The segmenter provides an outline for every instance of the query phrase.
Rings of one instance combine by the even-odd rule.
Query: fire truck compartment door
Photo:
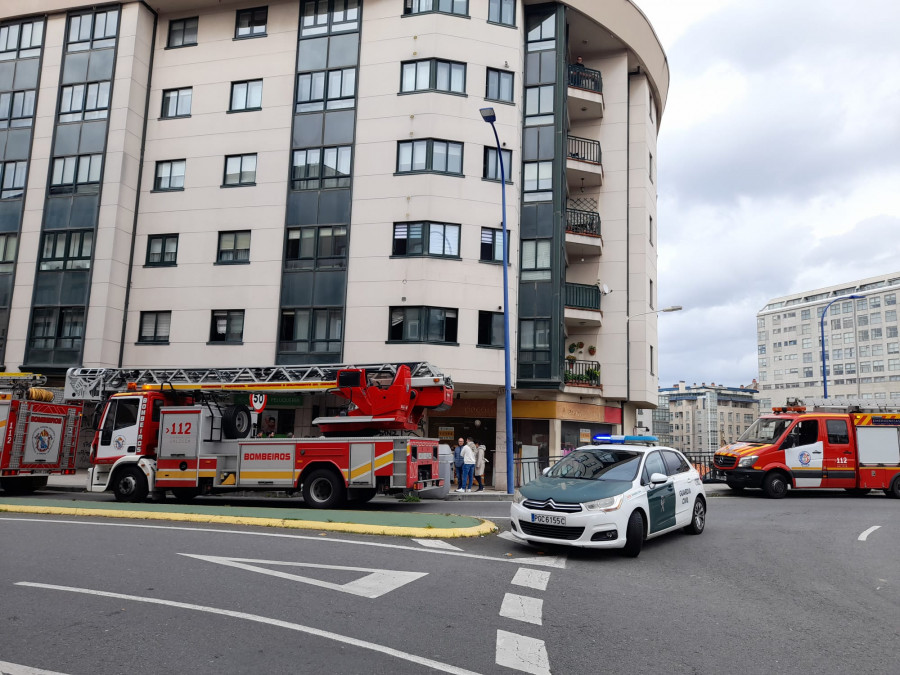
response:
[[[140,397],[114,397],[108,403],[100,430],[100,441],[97,453],[97,459],[110,458],[116,458],[129,454],[136,454],[137,444],[139,413],[142,401]]]
[[[290,487],[294,485],[294,458],[296,446],[294,442],[270,443],[249,442],[240,444],[238,479],[239,485],[252,486],[286,486]]]
[[[160,441],[158,451],[158,459],[195,459],[199,457],[201,441],[201,419],[202,409],[198,407],[190,408],[162,408],[160,412]]]
[[[349,486],[374,486],[375,457],[375,447],[374,443],[351,443],[350,448],[350,469]]]
[[[64,442],[71,443],[71,438],[66,439],[66,430],[67,414],[69,418],[70,437],[75,413],[59,406],[30,402],[19,406],[19,415],[28,415],[23,447],[22,464],[55,466],[59,464],[60,452]]]
[[[857,426],[856,430],[859,455],[859,464],[864,465],[871,465],[876,464],[896,466],[900,464],[900,428],[888,426],[881,427],[871,426]]]

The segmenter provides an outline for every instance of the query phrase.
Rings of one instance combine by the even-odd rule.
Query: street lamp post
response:
[[[823,388],[824,399],[828,399],[826,364],[826,354],[824,336],[824,323],[829,307],[837,301],[857,299],[863,296],[853,294],[845,296],[841,296],[833,299],[825,305],[820,320],[820,341],[822,366]]]
[[[501,185],[502,240],[503,257],[502,261],[503,271],[503,302],[504,336],[505,386],[506,446],[507,490],[509,494],[514,494],[514,476],[511,398],[510,334],[509,325],[508,270],[508,239],[506,217],[505,169],[503,162],[502,151],[498,133],[495,125],[496,115],[493,108],[488,107],[479,110],[485,122],[491,125],[495,137],[498,163],[500,169]]]

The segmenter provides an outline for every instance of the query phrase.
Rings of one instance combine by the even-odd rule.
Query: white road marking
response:
[[[543,600],[511,593],[506,593],[502,602],[500,612],[500,616],[537,625],[542,625],[542,612]]]
[[[427,575],[427,573],[389,570],[374,568],[354,567],[294,562],[223,557],[181,553],[181,555],[228,566],[343,592],[372,599],[377,598]],[[370,573],[358,579],[343,584],[328,582],[317,579],[265,568],[249,563],[256,563],[268,565],[348,571],[368,572]]]
[[[186,609],[236,618],[283,628],[316,636],[391,656],[436,670],[457,675],[476,675],[474,672],[435,660],[419,656],[381,645],[309,626],[248,613],[168,600],[137,596],[83,588],[28,582],[17,582],[16,585],[112,598],[159,605],[167,607]]]
[[[5,675],[64,675],[55,671],[47,671],[2,661],[0,661],[0,674]]]
[[[413,538],[412,540],[421,545],[428,548],[459,551],[463,549],[460,548],[442,540],[434,539],[419,539]]]
[[[520,586],[542,591],[546,590],[550,576],[550,571],[527,569],[529,568],[519,568],[511,583]]]
[[[249,530],[245,531],[224,529],[177,526],[151,525],[147,524],[99,522],[37,518],[24,518],[0,517],[0,521],[18,521],[30,523],[34,522],[60,524],[168,530],[195,532],[207,532],[219,534],[234,534],[336,543],[375,547],[468,558],[497,562],[536,565],[564,569],[566,565],[566,556],[531,557],[527,558],[498,557],[455,551],[451,551],[370,541],[363,541],[330,537],[324,537]]]
[[[496,645],[496,664],[536,675],[550,675],[549,661],[544,641],[504,631],[498,629]]]
[[[858,537],[858,541],[866,541],[868,536],[876,530],[880,528],[880,524],[869,528],[862,532]]]

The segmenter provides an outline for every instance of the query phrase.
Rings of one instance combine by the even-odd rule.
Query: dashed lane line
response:
[[[534,675],[551,675],[545,641],[512,633],[498,629],[496,643],[496,661],[498,665],[504,666]]]
[[[510,593],[506,593],[502,602],[500,612],[500,616],[536,625],[542,625],[542,613],[543,601],[542,599]]]
[[[535,570],[527,568],[519,568],[511,583],[520,586],[542,591],[546,590],[550,576],[550,572],[542,570]]]
[[[446,550],[461,551],[462,549],[454,545],[439,539],[416,539],[414,538],[411,540],[427,548]]]
[[[858,537],[858,541],[866,541],[869,535],[881,527],[880,525],[876,525],[869,528],[862,532]]]

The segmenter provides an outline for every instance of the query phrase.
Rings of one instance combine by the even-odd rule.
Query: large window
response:
[[[428,222],[418,223],[395,223],[393,238],[392,255],[399,256],[427,256],[459,258],[460,226],[455,224],[451,224]]]
[[[550,319],[522,319],[519,324],[519,354],[518,359],[520,376],[527,379],[546,378],[550,376]]]
[[[501,180],[501,167],[497,160],[498,156],[496,148],[492,147],[484,147],[484,154],[483,178],[491,180]],[[512,154],[510,150],[502,150],[503,173],[505,174],[505,182],[511,183]]]
[[[435,59],[413,61],[401,64],[401,92],[436,91],[465,94],[466,67],[464,63],[454,62]]]
[[[250,259],[250,242],[251,234],[249,230],[239,231],[220,232],[218,240],[217,262],[225,264],[242,264],[249,263]]]
[[[480,261],[497,262],[503,263],[503,250],[502,246],[503,238],[503,230],[494,228],[482,228],[481,232]]]
[[[458,312],[456,309],[429,307],[390,307],[390,316],[389,341],[418,342],[445,343],[457,343]]]
[[[551,240],[524,240],[521,245],[522,259],[520,278],[523,281],[549,280],[551,275]]]
[[[89,269],[94,235],[92,230],[46,232],[43,236],[43,244],[41,250],[40,269],[45,271],[56,270]]]
[[[439,12],[459,15],[464,16],[468,16],[468,0],[404,0],[404,14],[415,14],[431,12]]]
[[[199,20],[197,16],[178,20],[170,20],[167,47],[172,48],[197,45],[198,27]]]
[[[78,192],[98,192],[102,163],[102,154],[86,155],[55,158],[52,165],[50,194],[60,194]]]
[[[355,105],[356,83],[356,68],[345,68],[328,71],[319,71],[298,74],[298,82],[296,112],[308,112],[326,109],[336,109],[351,108]]]
[[[140,317],[140,330],[138,338],[138,343],[168,343],[169,339],[171,320],[171,311],[158,311],[154,312],[141,312]]]
[[[513,102],[514,90],[514,74],[510,72],[488,68],[486,76],[486,88],[485,99],[507,102]]]
[[[209,343],[239,343],[242,341],[244,322],[244,310],[213,310],[211,313],[211,321]]]
[[[102,48],[115,46],[115,39],[117,31],[119,14],[117,9],[96,12],[70,16],[68,33],[67,50],[71,52]]]
[[[192,96],[192,87],[167,90],[163,91],[161,117],[165,119],[190,116],[191,112]]]
[[[462,159],[463,147],[462,143],[429,139],[398,142],[397,173],[425,172],[429,171],[462,175]]]
[[[298,309],[282,310],[279,351],[298,353],[339,353],[341,348],[342,332],[342,308],[315,308],[313,309]]]
[[[290,270],[299,269],[317,269],[342,268],[346,266],[347,244],[347,226],[343,225],[327,226],[312,226],[288,229],[285,258],[285,268]]]
[[[494,23],[498,23],[511,26],[515,26],[515,0],[489,0],[489,8],[488,21]]]
[[[0,129],[31,127],[35,110],[35,90],[24,90],[22,91],[0,93]]]
[[[525,192],[530,194],[524,195],[524,201],[540,201],[552,199],[552,193],[553,179],[552,177],[553,161],[543,161],[541,162],[525,162],[523,169],[524,176],[523,181],[523,187]]]
[[[110,99],[110,81],[103,81],[84,84],[65,86],[61,88],[60,97],[59,122],[67,122],[107,118]]]
[[[537,13],[537,12],[530,14],[527,18],[526,32],[527,51],[536,51],[548,49],[552,49],[555,45],[555,39],[556,17],[554,8],[545,12]]]
[[[529,126],[547,124],[553,123],[554,99],[554,85],[541,86],[527,87],[525,93],[525,124]]]
[[[154,190],[159,191],[184,190],[184,184],[186,160],[172,160],[157,162],[154,184]]]
[[[504,343],[504,316],[502,312],[495,312],[479,311],[478,316],[478,345],[486,347],[503,347]]]
[[[302,15],[300,31],[301,36],[306,37],[358,30],[359,23],[359,0],[305,0],[302,7]]]
[[[292,179],[291,187],[295,190],[310,190],[324,188],[349,187],[351,179],[352,146],[342,146],[327,148],[316,148],[300,150],[295,150],[293,154]]]
[[[81,347],[84,334],[84,320],[85,310],[81,307],[38,307],[33,310],[31,332],[31,347],[35,349],[77,349]]]
[[[44,22],[41,18],[36,20],[0,26],[0,61],[22,58],[35,57],[40,55],[40,48],[42,44],[44,29]]]
[[[146,265],[151,266],[174,266],[177,262],[178,238],[178,234],[164,234],[162,235],[152,235],[148,237],[148,242],[146,260]]]
[[[262,37],[266,36],[267,24],[267,7],[242,10],[237,11],[236,18],[235,38],[245,38]]]
[[[27,161],[9,161],[11,162],[0,163],[0,199],[5,199],[21,197],[24,193],[26,183],[27,165]]]
[[[229,112],[257,110],[261,109],[262,93],[263,80],[261,79],[238,82],[232,82]]]
[[[14,233],[5,233],[0,235],[0,273],[7,273],[12,272],[16,257],[18,239],[18,235]]]
[[[225,161],[225,172],[223,186],[250,186],[255,185],[256,180],[257,158],[257,154],[246,154],[242,155],[226,156]]]

